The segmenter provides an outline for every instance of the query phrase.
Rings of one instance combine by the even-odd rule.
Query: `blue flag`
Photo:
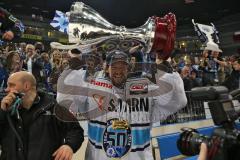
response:
[[[56,10],[55,15],[51,23],[49,24],[61,32],[68,34],[68,28],[69,20],[67,16],[63,12],[59,11]]]

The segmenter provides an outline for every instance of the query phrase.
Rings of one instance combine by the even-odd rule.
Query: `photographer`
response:
[[[213,87],[204,87],[194,88],[191,92],[191,97],[194,101],[196,99],[198,100],[207,101],[208,105],[215,127],[211,127],[211,135],[203,134],[200,132],[202,131],[191,128],[185,127],[180,130],[184,131],[180,134],[180,137],[177,142],[178,149],[182,154],[190,156],[199,155],[199,160],[239,160],[240,154],[239,150],[240,148],[240,132],[238,126],[236,122],[240,115],[239,111],[235,110],[233,100],[239,95],[240,91],[236,90],[234,94],[233,93],[229,94],[228,89],[223,86],[215,86]],[[209,129],[206,130],[202,132],[208,132]]]
[[[12,74],[8,80],[8,86],[6,90],[8,94],[1,100],[0,117],[0,126],[1,130],[0,135],[0,144],[2,147],[2,152],[0,158],[2,160],[24,160],[29,159],[40,160],[44,159],[69,160],[72,158],[73,153],[77,151],[83,142],[83,130],[76,121],[74,122],[68,123],[61,121],[55,117],[55,112],[60,112],[71,117],[71,114],[56,104],[54,99],[49,96],[45,93],[37,92],[36,87],[36,80],[32,74],[24,71],[20,71]],[[16,102],[20,100],[22,101],[17,106]],[[72,119],[73,122],[76,119]]]
[[[207,160],[207,151],[208,153],[207,145],[204,143],[202,143],[200,148],[200,152],[199,155],[198,160]]]

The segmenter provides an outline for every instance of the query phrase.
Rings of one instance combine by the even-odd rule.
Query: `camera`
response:
[[[235,122],[238,118],[239,114],[234,108],[232,100],[232,96],[228,92],[227,88],[219,86],[214,86],[216,87],[210,86],[212,87],[202,87],[196,88],[192,90],[192,98],[199,100],[207,101],[209,106],[210,111],[214,124],[217,126],[210,137],[205,135],[199,134],[196,129],[188,128],[182,128],[181,130],[183,131],[180,135],[179,139],[177,141],[177,146],[180,152],[185,155],[189,156],[193,156],[199,154],[200,148],[201,143],[206,143],[208,150],[208,160],[235,160],[239,159],[240,149],[240,132],[237,130]]]
[[[8,95],[8,92],[1,91],[0,94],[0,101],[6,96]],[[14,93],[15,96],[21,98],[24,96],[24,93]]]

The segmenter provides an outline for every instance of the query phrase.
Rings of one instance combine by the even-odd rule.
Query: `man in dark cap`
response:
[[[126,53],[119,51],[115,52],[114,52],[109,55],[108,56],[106,60],[108,68],[109,76],[114,86],[121,88],[122,88],[125,83],[127,79],[128,73],[129,62],[128,55]]]

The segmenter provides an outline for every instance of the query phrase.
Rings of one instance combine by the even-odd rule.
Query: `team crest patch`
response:
[[[107,126],[104,132],[103,139],[103,148],[109,158],[120,158],[124,156],[128,153],[131,148],[132,139],[131,134],[131,128],[129,127],[126,129],[113,129],[112,125],[114,120],[117,120],[115,119],[111,119],[107,121]]]

